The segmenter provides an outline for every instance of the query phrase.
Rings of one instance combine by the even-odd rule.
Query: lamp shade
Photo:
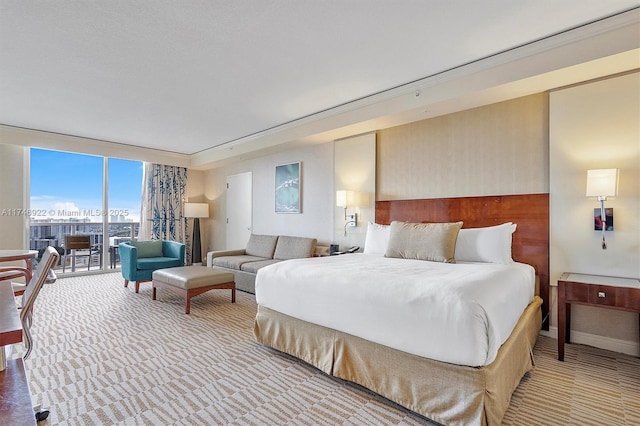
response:
[[[347,207],[347,203],[348,191],[342,190],[338,190],[340,191],[336,191],[336,206],[341,207]]]
[[[618,182],[618,169],[593,169],[587,171],[587,178],[586,197],[613,197],[617,196]]]
[[[184,203],[184,216],[191,218],[209,218],[209,205],[206,203]]]

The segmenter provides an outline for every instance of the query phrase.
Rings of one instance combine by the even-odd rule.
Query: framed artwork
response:
[[[275,213],[301,213],[301,162],[289,163],[291,164],[279,165],[275,167]]]

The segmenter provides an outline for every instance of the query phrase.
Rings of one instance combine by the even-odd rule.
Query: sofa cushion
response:
[[[270,260],[263,257],[244,255],[235,255],[233,256],[227,256],[217,257],[212,259],[213,266],[224,267],[224,268],[240,270],[241,265],[248,262],[253,262],[257,261]]]
[[[243,271],[256,274],[259,269],[266,266],[276,263],[281,262],[281,260],[275,259],[268,259],[268,260],[249,262],[242,264],[240,269]]]
[[[279,236],[273,257],[272,258],[282,260],[300,258],[312,257],[317,243],[317,240],[313,238],[298,237],[284,236]]]
[[[259,235],[251,234],[250,238],[245,251],[247,255],[260,257],[269,259],[273,258],[275,247],[278,240],[278,236],[266,235]]]
[[[164,257],[154,257],[138,258],[137,263],[137,270],[151,270],[174,267],[182,266],[181,259],[176,258]]]
[[[131,241],[129,244],[137,248],[137,258],[163,257],[162,244],[162,240],[154,240],[150,241]]]

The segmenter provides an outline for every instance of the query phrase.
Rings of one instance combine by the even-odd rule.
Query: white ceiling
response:
[[[639,6],[638,0],[395,0],[134,0],[41,0],[0,0],[0,124],[187,154],[205,155],[220,145],[232,146],[255,139],[300,121],[309,127],[303,134],[282,135],[271,145],[313,135],[314,127],[329,114],[393,92],[434,75]],[[377,126],[385,123],[384,114],[377,114]]]

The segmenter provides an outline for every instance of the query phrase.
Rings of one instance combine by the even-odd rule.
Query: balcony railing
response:
[[[65,274],[71,272],[116,269],[120,267],[120,261],[117,247],[120,242],[132,240],[139,232],[139,222],[108,222],[108,236],[105,240],[103,233],[103,224],[98,222],[41,222],[31,220],[30,227],[29,249],[39,251],[38,261],[42,253],[47,246],[53,246],[60,254],[60,263],[53,268],[58,273],[64,270]],[[89,250],[78,250],[69,252],[65,258],[65,235],[89,235],[92,248],[90,257]]]

